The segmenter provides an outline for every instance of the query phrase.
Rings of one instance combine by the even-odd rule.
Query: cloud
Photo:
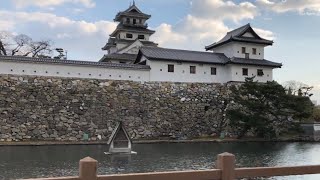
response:
[[[259,14],[258,11],[257,7],[253,4],[249,2],[242,2],[238,4],[237,4],[231,1],[215,0],[193,0],[191,4],[192,8],[192,11],[193,15],[202,18],[208,19],[208,18],[216,20],[231,20],[235,22],[237,22],[244,19],[252,19]]]
[[[182,21],[174,26],[165,23],[156,28],[156,33],[152,38],[155,42],[159,43],[159,46],[171,48],[177,48],[197,50],[204,50],[205,46],[222,37],[229,30],[222,21],[218,21],[206,19],[199,18],[189,15]]]
[[[235,22],[238,26],[240,21],[251,19],[259,15],[257,7],[249,2],[244,2],[237,4],[231,1],[215,0],[192,0],[190,3],[191,9],[190,13],[181,21],[175,25],[163,24],[156,28],[156,34],[151,38],[156,42],[158,42],[160,46],[172,48],[179,48],[197,50],[204,50],[205,46],[217,41],[224,36],[227,32],[231,30],[225,23],[226,19]],[[271,31],[260,29],[256,29],[259,35],[268,39],[273,39],[274,35]]]
[[[169,47],[173,47],[185,43],[187,39],[186,36],[183,35],[176,32],[172,29],[172,25],[171,25],[164,23],[162,24],[156,28],[156,32],[152,37],[153,40],[161,46]]]
[[[8,30],[19,34],[24,33],[35,39],[52,39],[55,43],[55,47],[60,47],[68,50],[70,57],[77,59],[87,59],[97,61],[104,52],[100,49],[106,42],[110,33],[116,28],[116,23],[108,21],[100,21],[90,22],[82,20],[74,20],[66,17],[58,16],[52,13],[30,12],[16,12],[0,10],[0,30]],[[154,28],[157,32],[150,38],[162,47],[199,50],[204,50],[205,46],[215,42],[224,36],[227,32],[233,29],[226,25],[225,21],[230,21],[235,23],[236,27],[242,25],[241,22],[255,17],[259,15],[256,6],[249,2],[235,3],[231,1],[215,0],[192,0],[190,4],[190,12],[180,21],[174,25],[163,22],[158,26]],[[28,1],[21,1],[20,7],[35,6],[50,8],[66,3],[82,2],[82,4],[90,7],[90,2],[93,3],[92,0],[53,0],[43,1],[32,0]],[[272,32],[267,30],[257,29],[258,33],[263,37],[269,39],[273,39],[274,35]],[[20,0],[15,0],[17,4]]]
[[[270,40],[274,40],[275,38],[275,36],[273,32],[269,30],[266,30],[257,28],[253,28],[256,33],[263,38]]]
[[[7,30],[13,32],[26,34],[36,40],[39,39],[50,39],[54,41],[55,47],[60,47],[68,50],[72,58],[83,59],[88,59],[96,61],[104,54],[101,48],[107,40],[108,36],[116,27],[116,23],[108,21],[98,21],[94,22],[80,21],[73,20],[68,18],[55,15],[56,14],[35,12],[35,13],[22,12],[0,11],[0,30]]]
[[[91,0],[13,0],[13,2],[17,8],[24,8],[30,6],[34,6],[43,8],[46,7],[58,6],[62,5],[66,3],[80,4],[84,6],[84,7],[91,8],[95,7],[95,3]]]
[[[318,0],[270,0],[257,0],[256,2],[258,6],[264,9],[271,10],[278,13],[293,12],[297,12],[302,15],[320,15],[320,1]]]

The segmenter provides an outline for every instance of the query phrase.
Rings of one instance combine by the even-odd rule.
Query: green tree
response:
[[[230,126],[237,130],[239,138],[243,137],[249,130],[259,137],[272,138],[289,129],[292,127],[296,126],[296,122],[309,117],[312,115],[313,105],[308,96],[299,96],[288,94],[286,89],[281,85],[274,81],[265,83],[261,83],[254,81],[254,77],[246,79],[245,83],[239,86],[233,86],[231,89],[231,98],[234,103],[227,112],[227,116],[230,121]]]
[[[318,106],[314,108],[313,112],[312,119],[317,122],[320,122],[320,107]]]

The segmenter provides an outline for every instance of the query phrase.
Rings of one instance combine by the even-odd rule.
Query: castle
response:
[[[264,58],[264,48],[273,44],[273,42],[260,37],[249,24],[245,25],[227,33],[221,40],[205,47],[206,52],[164,48],[160,47],[154,42],[150,41],[150,36],[156,32],[148,28],[147,20],[152,16],[144,13],[134,3],[126,10],[118,13],[114,20],[119,23],[115,31],[111,34],[109,39],[106,44],[102,49],[107,51],[107,54],[102,57],[99,62],[34,58],[17,56],[0,56],[0,74],[44,76],[75,78],[86,78],[116,80],[141,81],[178,82],[203,83],[214,83],[243,82],[245,78],[255,76],[257,81],[261,82],[265,82],[273,80],[273,69],[282,67],[281,63],[269,61]]]

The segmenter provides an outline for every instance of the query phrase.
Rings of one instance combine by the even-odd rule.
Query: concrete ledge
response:
[[[248,138],[240,139],[228,138],[224,139],[214,138],[211,139],[207,138],[206,139],[202,139],[180,140],[133,140],[134,145],[135,144],[140,144],[171,143],[219,143],[240,142],[314,142],[316,141],[308,140],[291,139],[285,138],[281,138],[272,140],[268,140],[259,138]],[[41,146],[60,145],[107,145],[107,141],[83,141],[79,142],[63,141],[25,141],[21,142],[0,142],[0,146]]]

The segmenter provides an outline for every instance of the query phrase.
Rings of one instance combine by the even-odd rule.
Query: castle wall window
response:
[[[130,18],[126,18],[126,23],[130,24],[128,23],[130,23]]]
[[[168,64],[168,72],[174,72],[174,65],[172,64]]]
[[[132,39],[133,38],[133,34],[127,33],[126,34],[126,38],[128,38]]]
[[[263,76],[264,74],[263,69],[257,69],[257,75],[259,76]]]
[[[211,67],[211,75],[216,75],[217,73],[217,69],[215,67]]]
[[[143,35],[138,35],[138,39],[145,39],[145,36]]]
[[[190,74],[196,74],[196,66],[190,66]]]
[[[257,53],[257,49],[256,48],[252,48],[252,54],[256,55]]]
[[[244,76],[248,76],[248,68],[242,68],[242,75]]]
[[[137,23],[136,19],[133,19],[133,24],[136,24]]]
[[[242,47],[242,54],[245,54],[246,52],[246,47]]]

